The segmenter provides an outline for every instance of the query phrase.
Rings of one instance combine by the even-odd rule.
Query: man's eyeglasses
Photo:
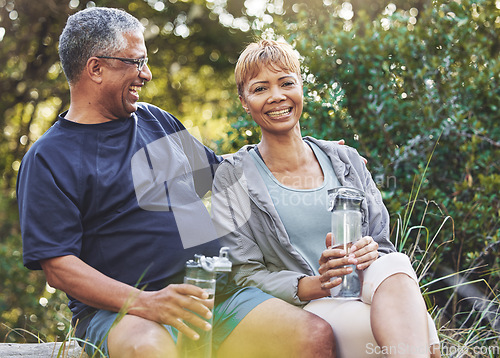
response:
[[[108,56],[95,56],[98,58],[119,60],[125,63],[134,64],[136,65],[139,72],[141,72],[144,67],[147,63],[148,62],[148,58],[143,58],[137,59],[127,58]]]

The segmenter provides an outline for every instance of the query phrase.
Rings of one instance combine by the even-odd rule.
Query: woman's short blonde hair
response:
[[[267,40],[260,40],[260,41],[249,44],[240,55],[235,68],[235,79],[239,95],[243,97],[245,82],[256,76],[259,71],[264,67],[269,67],[275,69],[297,74],[300,81],[301,79],[300,64],[299,59],[295,51],[291,45],[283,41]]]

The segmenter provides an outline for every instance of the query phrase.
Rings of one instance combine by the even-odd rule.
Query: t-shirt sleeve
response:
[[[67,189],[67,184],[75,179],[61,168],[53,167],[53,163],[35,150],[29,152],[23,159],[18,176],[17,187],[17,196],[19,209],[21,230],[23,241],[23,261],[25,266],[30,269],[41,269],[39,260],[68,255],[79,255],[81,248],[82,227],[80,211],[76,204],[75,193]],[[73,183],[73,187],[77,187],[77,183]]]

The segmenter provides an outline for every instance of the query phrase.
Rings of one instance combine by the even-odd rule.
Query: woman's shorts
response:
[[[368,357],[372,358],[384,356],[384,350],[377,345],[371,329],[370,318],[370,309],[374,293],[384,280],[395,274],[402,273],[406,274],[418,284],[418,280],[408,257],[401,253],[393,253],[382,256],[378,259],[365,270],[363,277],[362,296],[361,300],[349,300],[329,298],[314,300],[307,304],[304,309],[317,315],[328,321],[334,330],[342,357],[350,357],[357,358]],[[428,313],[429,341],[430,345],[439,344],[436,327],[431,317]],[[422,347],[423,350],[429,347]]]

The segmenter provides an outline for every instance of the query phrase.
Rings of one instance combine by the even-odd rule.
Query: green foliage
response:
[[[61,341],[69,327],[69,310],[65,304],[66,298],[62,292],[46,287],[45,279],[41,271],[34,272],[26,270],[23,265],[20,249],[20,236],[9,237],[0,246],[0,277],[3,286],[0,298],[0,342],[30,342]],[[44,327],[49,322],[54,326]]]
[[[384,194],[389,210],[397,216],[413,188],[413,176],[423,171],[429,154],[439,138],[433,157],[420,190],[423,205],[416,205],[411,225],[422,225],[435,232],[448,215],[454,219],[441,229],[441,240],[434,243],[435,251],[443,241],[455,240],[441,248],[430,277],[439,273],[438,265],[460,270],[486,262],[486,270],[475,270],[471,277],[482,277],[491,287],[483,286],[483,294],[489,298],[498,289],[500,260],[487,248],[499,243],[500,225],[499,174],[500,134],[498,109],[500,105],[500,69],[499,50],[500,9],[494,1],[467,0],[459,2],[436,1],[421,11],[388,9],[373,21],[361,10],[353,23],[339,18],[339,4],[326,7],[312,15],[309,7],[301,10],[293,21],[288,20],[277,27],[276,34],[294,33],[288,38],[304,58],[304,72],[308,102],[304,110],[303,133],[329,139],[344,138],[368,158],[370,169]],[[385,178],[397,178],[392,188]]]

